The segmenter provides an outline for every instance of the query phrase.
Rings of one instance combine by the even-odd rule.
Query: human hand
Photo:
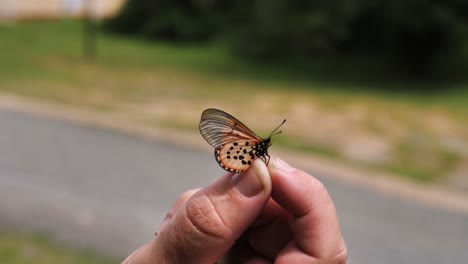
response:
[[[335,207],[324,186],[316,179],[304,172],[290,166],[278,158],[272,157],[269,168],[259,159],[255,160],[253,166],[245,172],[237,174],[229,173],[203,189],[189,191],[183,194],[168,213],[155,238],[137,250],[125,260],[122,264],[185,263],[278,263],[346,263],[347,251],[340,229]]]

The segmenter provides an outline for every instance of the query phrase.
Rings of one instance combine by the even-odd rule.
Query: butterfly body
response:
[[[268,164],[270,157],[268,153],[268,149],[272,144],[271,137],[276,129],[272,133],[269,137],[264,139],[259,137],[251,130],[241,122],[224,111],[210,108],[205,110],[202,114],[200,125],[200,132],[207,142],[215,148],[214,151],[215,159],[222,168],[230,172],[241,172],[249,168],[256,158],[260,158]]]

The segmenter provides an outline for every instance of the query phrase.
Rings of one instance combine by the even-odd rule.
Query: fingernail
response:
[[[247,197],[252,197],[260,193],[264,190],[265,186],[264,181],[266,177],[270,177],[268,171],[264,162],[259,159],[256,159],[253,164],[248,170],[241,173],[236,174],[232,177],[232,181],[234,185],[240,193]]]
[[[277,157],[274,157],[272,161],[272,166],[277,169],[283,171],[287,172],[293,170],[294,168],[287,163],[281,159]]]

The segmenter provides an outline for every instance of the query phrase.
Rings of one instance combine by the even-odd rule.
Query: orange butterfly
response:
[[[268,138],[263,139],[258,136],[251,130],[241,122],[229,114],[221,110],[210,108],[202,112],[199,128],[201,134],[208,143],[215,148],[214,152],[216,160],[223,169],[230,172],[241,172],[249,168],[254,160],[259,157],[268,165],[270,157],[268,153],[268,149],[272,144],[271,136],[281,133],[281,131],[275,133],[279,127],[285,123],[286,119],[272,132]]]

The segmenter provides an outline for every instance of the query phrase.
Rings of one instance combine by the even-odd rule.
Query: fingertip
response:
[[[335,207],[331,198],[322,182],[311,175],[299,169],[294,168],[279,158],[275,157],[272,161],[272,165],[270,171],[273,183],[273,187],[272,198],[280,205],[291,214],[290,225],[296,239],[297,246],[306,253],[311,256],[329,256],[329,249],[334,247],[342,237]]]
[[[296,169],[290,165],[286,162],[280,158],[276,156],[272,156],[271,159],[271,163],[270,161],[271,166],[269,166],[270,172],[275,171],[290,172]]]
[[[254,170],[255,174],[259,181],[262,186],[263,186],[264,192],[269,194],[271,191],[271,180],[270,173],[266,164],[261,159],[257,159],[253,161],[252,169]]]
[[[264,162],[260,159],[256,159],[248,170],[234,175],[232,178],[232,183],[241,194],[246,197],[252,197],[260,194],[265,193],[269,195],[271,191],[271,184],[270,175],[268,170]]]
[[[279,203],[294,215],[302,215],[309,211],[311,206],[315,206],[318,204],[327,204],[331,202],[331,199],[321,181],[306,172],[291,166],[276,156],[271,170],[270,168],[271,177],[274,185],[272,194],[272,198]]]

